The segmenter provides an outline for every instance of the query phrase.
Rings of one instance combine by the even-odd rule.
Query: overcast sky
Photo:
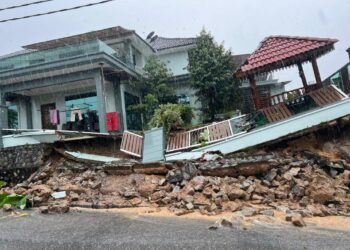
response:
[[[133,29],[144,38],[150,31],[155,31],[159,36],[172,37],[192,37],[198,35],[203,26],[210,31],[218,42],[224,42],[226,48],[230,48],[234,54],[252,53],[264,37],[272,35],[312,36],[316,37],[337,38],[336,50],[318,60],[322,77],[325,78],[349,61],[345,50],[350,46],[350,0],[209,0],[118,0],[103,5],[62,13],[5,23],[0,23],[0,55],[21,49],[23,45],[110,27],[119,25],[129,29]],[[99,0],[58,0],[51,2],[8,11],[0,11],[0,20],[65,8],[87,3],[101,1]],[[278,72],[274,75],[282,80],[293,80],[294,82],[288,88],[301,86],[296,67],[285,71]],[[0,8],[34,1],[36,0],[0,0]],[[310,64],[306,68],[308,81],[314,81]]]

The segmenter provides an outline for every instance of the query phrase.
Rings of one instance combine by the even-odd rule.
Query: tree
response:
[[[215,118],[215,114],[234,110],[240,107],[240,98],[241,94],[238,81],[233,78],[233,70],[235,66],[231,51],[224,48],[223,44],[217,44],[212,35],[203,29],[197,38],[195,46],[189,51],[189,64],[188,68],[191,80],[191,86],[196,90],[196,95],[202,106],[202,111],[212,122]]]
[[[174,89],[169,83],[171,82],[173,76],[171,72],[167,67],[165,63],[161,62],[157,57],[151,55],[147,60],[143,70],[144,73],[140,79],[134,82],[134,85],[139,88],[141,94],[142,104],[131,105],[127,110],[143,114],[144,124],[148,124],[152,118],[156,109],[162,104],[172,103],[176,103],[177,100]]]
[[[158,107],[155,111],[154,115],[150,122],[150,127],[163,127],[167,134],[172,130],[181,128],[191,125],[191,119],[194,117],[192,108],[188,105],[184,104],[163,104]]]

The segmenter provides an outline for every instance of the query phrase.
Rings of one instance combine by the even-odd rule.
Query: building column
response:
[[[120,80],[118,80],[114,82],[114,91],[115,99],[116,111],[118,114],[119,118],[120,130],[121,132],[124,131],[125,126],[124,125],[124,121],[125,121],[124,117],[122,100],[121,85]]]
[[[3,146],[2,131],[3,128],[7,128],[8,124],[8,116],[6,104],[5,99],[5,93],[0,92],[0,148],[3,148],[4,144]]]
[[[33,129],[32,111],[32,104],[31,97],[29,96],[25,96],[24,99],[26,111],[25,109],[26,114],[27,128],[28,129]]]
[[[97,96],[98,107],[99,125],[100,131],[101,133],[105,133],[107,132],[106,121],[106,100],[105,95],[104,80],[103,69],[103,65],[101,65],[101,67],[100,71],[96,73],[95,79],[95,83]]]
[[[318,88],[321,88],[322,87],[322,83],[320,74],[316,59],[314,56],[311,61],[315,77],[316,83]]]
[[[261,108],[261,103],[260,99],[259,92],[256,85],[256,80],[254,76],[252,75],[250,76],[248,76],[248,77],[250,84],[251,91],[253,98],[255,106],[256,111],[257,110]]]
[[[125,81],[121,81],[120,88],[121,105],[122,111],[123,128],[125,130],[129,129],[127,127],[127,120],[126,118],[127,114],[126,114],[127,112],[125,104],[125,90],[124,85],[125,87]]]
[[[307,93],[308,89],[307,91],[308,87],[308,86],[304,71],[301,63],[299,63],[298,62],[297,67],[298,65],[299,75],[302,81],[303,85],[304,88]]]
[[[130,39],[127,39],[125,46],[126,58],[126,64],[127,64],[132,68],[134,68],[133,55],[132,48],[132,44]]]

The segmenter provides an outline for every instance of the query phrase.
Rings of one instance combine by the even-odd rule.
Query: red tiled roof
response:
[[[333,39],[303,37],[276,36],[271,36],[262,41],[257,50],[250,55],[245,62],[235,73],[237,77],[246,77],[249,75],[259,74],[290,66],[300,62],[300,63],[311,60],[312,57],[318,57],[334,49],[334,44],[339,40]]]

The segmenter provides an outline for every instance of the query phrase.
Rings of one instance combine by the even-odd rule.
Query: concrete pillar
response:
[[[311,61],[315,77],[316,83],[318,88],[321,88],[322,87],[322,83],[320,74],[317,62],[315,56]]]
[[[132,47],[131,41],[129,38],[126,42],[125,47],[126,57],[126,61],[128,62],[126,62],[130,67],[134,68],[133,56]]]
[[[121,85],[120,80],[116,80],[114,83],[114,92],[115,98],[116,112],[118,113],[120,121],[119,120],[121,128],[121,132],[123,132],[125,128],[124,121],[125,121],[124,116],[123,105],[122,100]]]
[[[1,93],[0,91],[0,128],[8,128],[8,115],[6,103],[5,98],[5,93]]]
[[[26,115],[27,124],[27,129],[33,129],[32,111],[32,104],[31,97],[27,96],[26,96],[24,100],[25,101],[25,105],[26,111],[25,109]]]
[[[301,63],[299,63],[298,62],[297,67],[298,65],[299,75],[302,81],[303,85],[304,88],[307,93],[308,89],[308,86],[304,71]]]
[[[256,81],[255,77],[252,75],[248,77],[250,84],[251,91],[253,98],[254,103],[255,105],[255,109],[258,110],[262,108],[260,99],[259,92],[257,88]]]
[[[7,128],[8,124],[8,117],[7,108],[5,104],[6,104],[5,99],[5,94],[0,92],[0,148],[3,148],[2,130],[3,128]]]
[[[107,132],[106,121],[106,103],[105,94],[104,81],[103,70],[103,66],[101,66],[101,68],[100,72],[97,72],[95,76],[95,81],[97,97],[98,105],[98,110],[100,133],[105,133]]]
[[[125,89],[125,83],[121,82],[120,87],[120,92],[122,112],[123,128],[125,130],[129,129],[127,127],[126,111],[127,113],[125,105],[125,93],[124,95]]]

